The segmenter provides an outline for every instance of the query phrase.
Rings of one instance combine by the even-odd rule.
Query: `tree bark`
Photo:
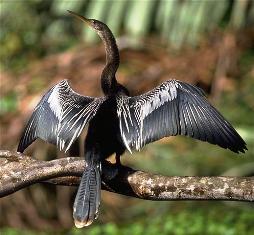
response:
[[[102,164],[102,178],[103,182],[102,189],[125,195],[148,200],[216,200],[245,201],[254,201],[254,177],[225,177],[227,176],[215,177],[177,176],[165,176],[143,172],[138,170],[134,170],[128,167],[123,166],[117,167],[113,164],[106,161]],[[49,161],[41,161],[22,154],[8,151],[0,150],[0,197],[6,196],[19,190],[35,183],[47,183],[70,186],[79,184],[80,177],[86,165],[83,159],[72,157],[63,158]]]

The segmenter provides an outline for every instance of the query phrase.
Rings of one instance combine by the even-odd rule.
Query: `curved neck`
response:
[[[115,76],[115,74],[119,66],[120,59],[119,58],[119,53],[117,45],[114,37],[112,33],[108,27],[107,29],[103,31],[98,33],[104,44],[106,53],[106,64],[102,72],[101,77],[101,85],[103,92],[107,95],[115,91],[115,90],[117,83]]]

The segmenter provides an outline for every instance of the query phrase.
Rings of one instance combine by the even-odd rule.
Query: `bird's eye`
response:
[[[101,25],[97,24],[96,23],[95,28],[96,30],[101,31],[102,29]]]

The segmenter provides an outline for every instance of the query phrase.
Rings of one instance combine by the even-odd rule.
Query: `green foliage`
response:
[[[0,116],[4,114],[9,112],[11,113],[16,111],[17,103],[17,96],[15,92],[10,92],[10,93],[0,99]]]
[[[254,227],[253,223],[254,219],[254,214],[253,209],[250,204],[242,205],[238,208],[229,208],[225,211],[221,203],[213,202],[213,210],[207,210],[208,203],[195,202],[197,203],[180,203],[187,208],[183,211],[166,211],[166,213],[161,213],[157,215],[149,215],[137,218],[132,218],[129,223],[123,224],[119,220],[117,224],[112,223],[98,224],[94,224],[88,228],[78,229],[74,228],[70,231],[54,232],[36,232],[11,229],[11,228],[0,230],[2,235],[21,235],[25,234],[32,235],[56,234],[89,235],[130,235],[128,234],[136,235],[140,235],[144,234],[149,235],[153,235],[157,234],[164,235],[197,235],[201,234],[212,235],[240,235],[238,234],[250,235],[254,233]],[[159,204],[161,203],[157,202],[155,203]]]
[[[66,30],[66,25],[60,17],[56,18],[50,11],[51,5],[51,1],[45,1],[40,0],[36,1],[29,1],[25,4],[21,1],[1,1],[0,5],[1,9],[0,14],[1,25],[0,36],[0,43],[1,47],[0,54],[0,65],[3,69],[10,68],[14,71],[16,69],[20,69],[26,65],[31,60],[66,48],[72,43],[72,39]]]
[[[21,1],[0,1],[1,6],[0,17],[1,22],[0,41],[1,48],[0,53],[0,66],[4,68],[22,68],[30,59],[63,50],[77,42],[78,38],[73,36],[75,31],[80,35],[84,35],[86,41],[93,42],[98,40],[97,36],[94,32],[80,24],[75,20],[69,16],[66,10],[72,10],[89,17],[101,20],[108,24],[113,31],[115,35],[119,35],[123,30],[128,33],[133,42],[138,43],[139,39],[152,33],[160,35],[166,44],[173,47],[178,48],[185,44],[198,45],[199,40],[203,34],[209,32],[220,26],[233,28],[237,29],[253,23],[253,13],[254,5],[248,4],[248,2],[224,0],[219,2],[211,1],[129,1],[125,0],[117,1],[104,0],[98,1],[63,1],[59,0],[49,1],[38,0],[36,1],[29,1],[25,4]]]

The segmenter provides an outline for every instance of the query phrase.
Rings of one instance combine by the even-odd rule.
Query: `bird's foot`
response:
[[[106,161],[103,164],[102,168],[103,178],[107,180],[111,180],[116,177],[119,172],[119,168],[115,166],[117,165],[115,164],[110,163]]]

